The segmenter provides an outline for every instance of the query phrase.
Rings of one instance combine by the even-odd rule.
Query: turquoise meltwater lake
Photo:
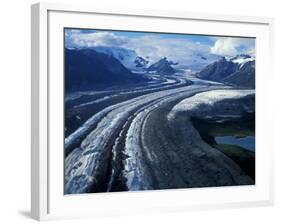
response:
[[[219,144],[223,144],[234,145],[242,147],[250,151],[256,152],[255,151],[255,136],[245,136],[241,137],[235,136],[217,136],[216,138],[215,136],[215,141]]]

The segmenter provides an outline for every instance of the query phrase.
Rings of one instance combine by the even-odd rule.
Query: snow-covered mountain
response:
[[[114,57],[118,60],[127,68],[132,71],[142,71],[145,69],[149,62],[148,60],[141,57],[137,55],[137,54],[134,50],[116,47],[106,47],[100,46],[98,47],[94,47],[94,50],[98,51],[96,52],[104,53],[106,54]]]
[[[256,60],[254,59],[256,58],[250,55],[245,54],[241,54],[239,55],[238,55],[229,59],[231,61],[234,63],[239,64],[239,66],[241,69],[243,65],[244,66],[247,62],[252,61]]]
[[[198,72],[206,66],[222,58],[221,56],[210,54],[202,55],[204,54],[195,54],[192,52],[185,52],[185,56],[181,58],[175,58],[171,53],[171,56],[164,55],[160,58],[154,57],[153,59],[143,55],[138,55],[135,50],[118,47],[111,47],[99,46],[93,48],[98,52],[104,53],[114,57],[120,61],[125,67],[132,71],[143,72],[150,66],[156,63],[165,57],[168,57],[172,61],[174,61],[173,68],[176,70],[191,70],[194,72]]]
[[[242,64],[241,62],[239,70],[225,78],[223,81],[224,83],[229,84],[230,84],[241,87],[255,88],[255,61],[248,61]]]
[[[149,61],[139,56],[137,56],[134,61],[136,67],[139,68],[146,68],[147,64],[148,66]]]
[[[221,56],[212,54],[195,54],[192,52],[186,52],[186,56],[181,58],[178,58],[168,57],[172,60],[177,62],[177,65],[174,66],[175,69],[184,70],[190,70],[194,72],[198,72],[208,65],[222,58]]]
[[[95,51],[109,55],[115,58],[119,61],[128,69],[133,72],[137,72],[142,73],[146,72],[155,73],[155,72],[160,74],[169,75],[173,74],[177,71],[184,70],[189,70],[193,72],[197,72],[199,78],[221,82],[225,78],[234,73],[239,71],[245,65],[249,62],[253,62],[255,59],[254,57],[246,54],[241,54],[234,57],[223,57],[218,55],[210,54],[202,54],[186,53],[186,57],[181,58],[177,58],[169,57],[169,62],[165,56],[163,58],[151,60],[150,58],[138,55],[135,50],[118,47],[111,47],[99,46],[93,48]],[[173,61],[177,63],[171,62]]]

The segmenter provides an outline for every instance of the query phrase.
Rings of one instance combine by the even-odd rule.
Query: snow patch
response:
[[[250,61],[254,61],[256,59],[252,58],[238,58],[231,61],[234,61],[232,62],[239,64],[239,67],[242,68],[246,63]]]

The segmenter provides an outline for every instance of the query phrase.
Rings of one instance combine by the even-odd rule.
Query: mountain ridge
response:
[[[157,73],[161,75],[171,75],[177,72],[176,71],[171,65],[173,65],[177,64],[171,61],[168,61],[166,57],[165,57],[161,59],[148,67],[147,70],[148,72]]]
[[[221,82],[229,85],[233,85],[237,87],[248,88],[255,88],[255,59],[249,55],[238,55],[234,57],[227,59],[225,57],[213,63],[208,65],[204,68],[198,73],[195,75],[199,78],[212,81]]]

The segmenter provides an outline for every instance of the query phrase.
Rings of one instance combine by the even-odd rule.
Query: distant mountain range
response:
[[[66,91],[70,91],[85,90],[104,85],[114,85],[135,84],[140,82],[149,81],[149,77],[144,73],[164,75],[172,75],[179,71],[181,67],[180,63],[175,63],[165,57],[153,63],[149,59],[138,56],[134,50],[115,47],[93,47],[95,48],[79,49],[65,49],[65,87]],[[202,79],[220,82],[244,88],[255,88],[255,58],[249,55],[243,54],[230,58],[220,57],[215,61],[207,65],[196,74],[197,77]],[[198,62],[198,59],[205,63],[216,58],[208,59],[201,55],[195,55],[194,60]]]
[[[65,91],[72,91],[92,89],[99,86],[104,85],[114,85],[118,84],[122,85],[127,84],[143,82],[148,80],[144,75],[138,74],[134,74],[121,63],[114,57],[108,54],[102,53],[97,51],[93,49],[65,49]]]
[[[112,56],[119,60],[125,67],[132,71],[139,72],[144,72],[153,64],[157,63],[157,59],[153,60],[146,56],[142,56],[137,54],[134,50],[125,48],[117,47],[113,47],[100,46],[96,47],[93,47],[93,49],[99,52],[107,54]],[[190,55],[187,57],[175,59],[176,63],[171,64],[175,70],[184,70],[189,69],[193,71],[199,71],[207,65],[212,63],[218,60],[222,57],[217,55],[212,54],[204,55],[200,54],[196,54],[192,52],[189,52]]]
[[[118,60],[128,69],[132,71],[139,72],[145,72],[156,73],[162,75],[170,75],[175,73],[177,71],[171,66],[175,66],[179,63],[175,63],[171,61],[168,61],[166,57],[165,57],[154,63],[151,63],[148,58],[144,58],[140,56],[138,56],[136,52],[133,50],[123,48],[113,47],[94,47],[93,49],[98,52],[106,54],[110,56],[112,56]]]
[[[214,81],[221,82],[239,87],[246,88],[255,88],[255,59],[249,55],[242,54],[244,55],[238,55],[232,58],[227,59],[224,57],[217,61],[207,66],[198,73],[197,72],[197,77],[202,79]]]

